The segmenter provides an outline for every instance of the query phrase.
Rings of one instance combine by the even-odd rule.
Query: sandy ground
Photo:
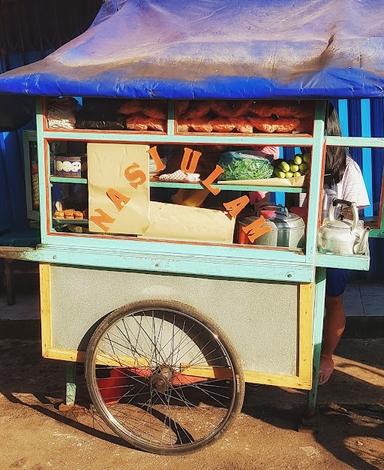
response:
[[[167,457],[144,453],[129,448],[109,431],[89,409],[85,408],[64,412],[58,409],[64,394],[64,363],[41,359],[39,341],[0,340],[0,469],[26,469],[30,470],[61,469],[98,470],[117,469],[199,469],[210,470],[275,469],[384,469],[384,339],[369,340],[344,340],[338,351],[337,370],[331,382],[320,390],[319,429],[317,433],[297,431],[305,403],[305,394],[299,391],[260,386],[248,386],[243,412],[225,436],[213,445],[191,454],[179,457]],[[88,400],[81,373],[79,377],[79,403],[88,406]]]

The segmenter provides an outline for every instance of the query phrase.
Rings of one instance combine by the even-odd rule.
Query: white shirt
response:
[[[324,188],[324,194],[323,215],[327,216],[332,199],[336,198],[346,200],[351,202],[355,202],[358,208],[368,207],[370,203],[364,181],[360,168],[356,162],[349,156],[346,157],[346,168],[342,180],[331,188],[327,187]]]

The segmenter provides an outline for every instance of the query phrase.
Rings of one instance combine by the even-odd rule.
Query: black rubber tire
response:
[[[244,398],[245,387],[242,369],[237,354],[224,333],[216,325],[190,306],[177,301],[151,300],[129,304],[113,311],[104,318],[93,334],[89,342],[86,353],[85,370],[86,381],[89,393],[96,410],[108,426],[119,436],[135,448],[143,451],[165,455],[177,455],[192,452],[198,449],[214,442],[225,433],[241,410]],[[167,309],[184,314],[201,323],[217,336],[222,347],[225,351],[232,365],[235,377],[234,385],[235,389],[232,409],[224,422],[210,439],[202,442],[196,442],[186,445],[181,445],[177,447],[163,447],[156,445],[147,444],[137,440],[122,432],[109,418],[104,408],[103,403],[98,390],[96,379],[94,361],[94,355],[97,350],[98,344],[101,339],[110,326],[123,317],[139,310],[160,310]]]

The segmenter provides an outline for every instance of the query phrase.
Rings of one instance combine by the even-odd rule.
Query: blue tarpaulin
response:
[[[33,95],[60,95],[179,99],[228,98],[280,98],[294,96],[312,98],[335,97],[384,97],[384,1],[377,0],[193,0],[106,0],[90,29],[41,61],[0,75],[0,93],[25,93]]]

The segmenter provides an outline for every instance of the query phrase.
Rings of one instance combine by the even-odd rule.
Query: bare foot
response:
[[[322,355],[320,360],[319,379],[319,384],[322,385],[326,384],[329,380],[334,370],[334,363],[332,359],[332,357]]]

